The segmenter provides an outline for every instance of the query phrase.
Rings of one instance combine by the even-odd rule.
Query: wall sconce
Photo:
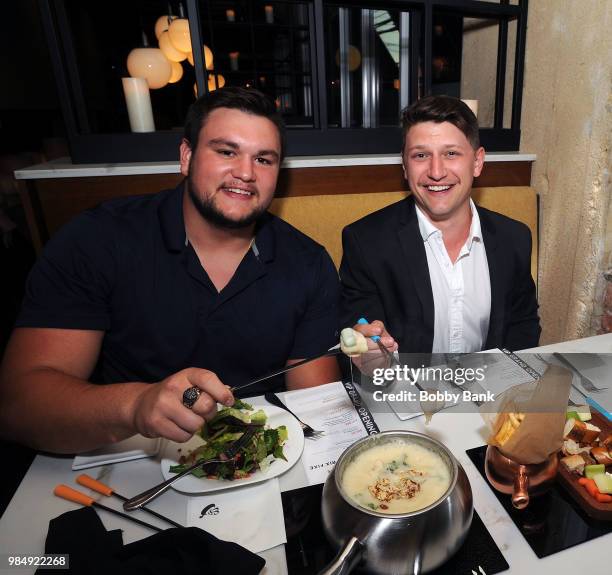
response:
[[[226,12],[226,17],[228,22],[235,22],[235,11],[232,9],[227,9]]]

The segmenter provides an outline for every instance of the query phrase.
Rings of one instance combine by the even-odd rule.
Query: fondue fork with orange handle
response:
[[[85,494],[66,485],[61,484],[56,486],[53,493],[59,497],[86,506],[92,506],[97,508],[119,516],[155,531],[163,531],[163,529],[143,521],[132,516],[101,504]]]
[[[128,501],[128,498],[118,493],[112,488],[86,474],[81,474],[76,478],[76,482],[90,489],[106,496],[111,496],[113,495],[123,501]],[[160,519],[165,521],[175,527],[183,527],[181,524],[142,505],[141,509]]]

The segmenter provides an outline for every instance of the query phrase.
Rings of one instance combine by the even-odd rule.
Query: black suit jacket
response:
[[[390,333],[398,343],[400,353],[431,353],[434,334],[434,303],[424,243],[419,229],[413,196],[368,215],[343,229],[343,256],[340,269],[342,288],[341,327],[353,326],[360,317],[382,320]],[[484,350],[500,347],[516,350],[537,346],[540,333],[535,286],[530,272],[531,236],[529,228],[525,224],[477,206],[488,263],[491,287],[491,305],[489,329]]]

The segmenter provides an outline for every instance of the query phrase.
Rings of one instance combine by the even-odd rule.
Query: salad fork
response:
[[[226,463],[234,460],[240,449],[246,445],[257,431],[258,426],[251,426],[245,431],[241,437],[231,444],[218,456],[204,461],[200,460],[169,479],[126,501],[123,505],[124,511],[131,511],[141,507],[165,492],[171,485],[197,468],[214,463]]]
[[[304,437],[315,440],[320,438],[324,433],[324,431],[314,429],[309,425],[304,422],[284,404],[276,394],[272,392],[266,392],[264,395],[265,399],[270,403],[275,406],[285,410],[293,416],[298,422],[303,431]]]

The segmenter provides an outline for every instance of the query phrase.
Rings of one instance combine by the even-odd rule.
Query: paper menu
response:
[[[334,466],[338,457],[350,445],[359,439],[370,434],[378,433],[379,430],[370,412],[361,402],[361,398],[355,387],[350,383],[335,382],[326,385],[285,393],[284,402],[298,417],[315,429],[325,431],[318,440],[306,440],[301,462],[304,467],[309,485],[313,485],[323,483]]]
[[[445,364],[427,367],[423,366],[420,372],[415,365],[411,373],[415,375],[418,386],[412,384],[409,378],[399,378],[393,383],[383,389],[388,404],[402,421],[423,415],[420,399],[420,388],[429,392],[440,392],[446,398],[440,402],[444,409],[460,405],[464,411],[475,411],[509,388],[519,384],[537,380],[546,369],[547,361],[532,354],[523,354],[519,356],[505,350],[487,352],[470,354],[442,354],[446,360]],[[458,378],[459,373],[465,374],[467,370],[481,373],[482,377],[471,380]],[[403,360],[408,363],[411,359],[409,354],[404,354]],[[464,391],[471,397],[465,398]],[[479,398],[473,401],[472,397]]]

